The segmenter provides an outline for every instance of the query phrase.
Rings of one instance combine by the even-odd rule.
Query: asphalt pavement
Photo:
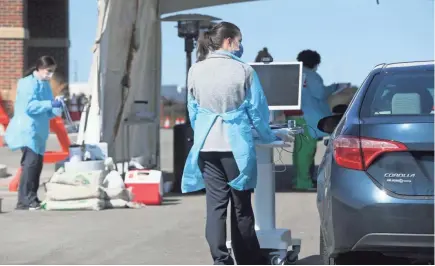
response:
[[[203,265],[212,263],[204,236],[205,210],[205,200],[203,195],[184,196],[168,194],[162,206],[150,206],[140,209],[125,209],[94,211],[36,211],[13,211],[16,200],[16,193],[7,192],[8,177],[0,180],[0,195],[3,199],[3,211],[0,215],[0,264],[157,264],[161,265],[172,264],[186,264]],[[277,192],[276,199],[277,227],[291,228],[293,237],[302,238],[302,248],[298,264],[319,264],[319,223],[315,200],[315,193],[303,193],[289,192],[291,181],[291,155],[282,151],[279,167],[287,167],[286,172],[277,174]],[[161,130],[161,154],[162,170],[170,175],[172,171],[172,130]],[[11,175],[19,168],[20,152],[11,152],[5,148],[0,148],[1,164],[6,164]],[[54,170],[54,166],[46,165],[41,177],[43,181],[49,178]],[[50,149],[57,147],[55,136],[51,136],[48,145]],[[315,161],[319,164],[324,144],[319,143],[319,153]],[[278,161],[279,156],[277,152],[274,158]],[[40,198],[45,197],[41,189]]]

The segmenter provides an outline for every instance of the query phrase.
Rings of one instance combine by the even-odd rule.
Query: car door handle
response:
[[[329,142],[329,139],[324,139],[323,143],[324,143],[325,146],[328,146]]]

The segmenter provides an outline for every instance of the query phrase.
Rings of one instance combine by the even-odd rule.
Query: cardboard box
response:
[[[346,88],[339,92],[330,96],[328,99],[328,105],[329,105],[331,109],[338,105],[343,104],[348,105],[351,101],[353,97],[356,92],[356,89],[354,88]]]

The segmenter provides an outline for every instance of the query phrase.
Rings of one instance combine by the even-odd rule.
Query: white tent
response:
[[[115,161],[120,162],[128,161],[133,158],[143,165],[159,167],[159,140],[160,122],[159,118],[160,102],[161,70],[161,15],[195,8],[257,0],[140,0],[136,1],[114,0],[98,0],[99,16],[97,33],[92,66],[89,79],[91,105],[87,115],[82,116],[78,141],[93,144],[107,141],[109,149],[109,156],[113,157]],[[123,80],[127,73],[129,78],[129,89],[125,88]]]

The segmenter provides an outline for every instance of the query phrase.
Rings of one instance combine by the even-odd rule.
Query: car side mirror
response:
[[[348,107],[348,105],[344,104],[341,104],[337,105],[332,108],[332,112],[336,114],[344,114],[346,111]]]
[[[343,116],[343,114],[337,114],[339,115],[328,116],[321,119],[318,123],[317,128],[321,131],[325,133],[330,134],[334,131]]]

